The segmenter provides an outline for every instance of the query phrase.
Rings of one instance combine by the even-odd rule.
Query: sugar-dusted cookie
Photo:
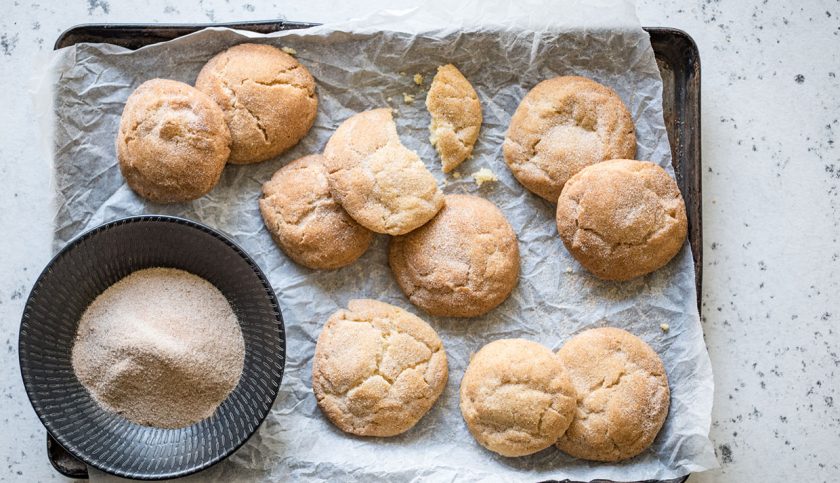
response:
[[[358,113],[344,121],[330,138],[324,150],[325,162],[333,195],[350,215],[363,226],[375,232],[398,235],[412,231],[430,220],[444,206],[444,198],[433,176],[424,165],[417,154],[401,144],[390,109],[382,108]]]
[[[218,182],[230,152],[231,135],[225,123],[223,112],[207,95],[187,84],[167,79],[153,79],[143,83],[129,96],[122,114],[116,142],[116,151],[120,169],[129,186],[140,196],[158,203],[173,203],[190,201],[207,194]]]
[[[201,70],[196,81],[196,87],[209,95],[223,110],[233,138],[229,163],[248,164],[267,160],[277,156],[295,145],[308,133],[316,117],[318,102],[315,90],[315,82],[308,70],[293,57],[280,49],[267,45],[246,43],[234,46],[216,55]]]
[[[503,146],[505,160],[519,182],[529,190],[550,202],[556,202],[566,181],[586,166],[609,159],[634,158],[636,151],[635,130],[631,114],[618,95],[611,89],[585,77],[564,76],[541,81],[522,100],[512,118]]]
[[[645,450],[654,440],[667,417],[670,401],[668,381],[662,361],[653,349],[642,340],[626,331],[616,328],[599,328],[583,331],[565,343],[558,352],[558,356],[565,368],[577,393],[577,408],[571,425],[557,443],[558,448],[575,457],[599,461],[613,462],[633,457]]]
[[[684,202],[674,179],[662,168],[652,162],[628,160],[612,160],[587,167],[570,179],[558,200],[556,219],[559,234],[569,252],[588,270],[598,277],[607,280],[627,280],[650,273],[664,266],[681,250],[687,235],[687,220]]]
[[[418,317],[398,307],[372,300],[350,300],[347,309],[342,309],[333,314],[326,323],[317,341],[313,365],[312,384],[318,405],[331,422],[343,431],[361,436],[393,436],[409,430],[429,411],[444,389],[448,376],[447,358],[442,343],[434,329]]]

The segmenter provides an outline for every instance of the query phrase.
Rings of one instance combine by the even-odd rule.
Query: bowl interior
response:
[[[26,390],[36,412],[48,430],[61,445],[84,462],[104,471],[125,477],[144,479],[172,478],[195,472],[218,462],[240,446],[253,434],[270,410],[280,385],[285,357],[285,339],[282,319],[273,290],[256,264],[230,239],[200,224],[175,217],[145,216],[111,222],[89,231],[69,243],[50,263],[35,283],[26,305],[21,323],[19,349],[21,370]],[[71,351],[79,319],[89,304],[108,287],[134,271],[152,267],[170,267],[188,271],[211,282],[226,296],[239,320],[245,344],[244,371],[237,386],[211,417],[182,429],[163,429],[140,426],[99,407],[76,378],[71,365]]]

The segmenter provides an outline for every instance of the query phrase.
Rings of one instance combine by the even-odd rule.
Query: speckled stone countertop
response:
[[[682,3],[662,0],[639,0],[638,13],[643,25],[676,27],[688,31],[698,43],[702,60],[704,239],[705,260],[702,317],[716,378],[715,403],[711,433],[722,468],[690,477],[690,481],[840,481],[840,203],[840,3],[833,1],[786,2],[715,0]],[[0,28],[0,184],[0,274],[0,421],[0,481],[39,481],[62,479],[46,462],[44,432],[24,394],[17,361],[17,332],[26,294],[50,255],[50,167],[45,159],[29,90],[31,73],[62,31],[75,24],[94,22],[213,22],[281,18],[309,21],[331,21],[405,2],[381,0],[359,3],[312,0],[295,4],[209,0],[189,3],[169,0],[44,2],[27,0],[5,0]]]

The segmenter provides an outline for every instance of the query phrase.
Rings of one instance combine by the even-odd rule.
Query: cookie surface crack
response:
[[[236,90],[227,81],[224,77],[217,77],[230,99],[232,108],[236,110],[245,112],[254,120],[257,127],[262,134],[263,140],[267,145],[270,142],[267,130],[258,116],[245,105],[240,105],[238,101],[238,96]]]

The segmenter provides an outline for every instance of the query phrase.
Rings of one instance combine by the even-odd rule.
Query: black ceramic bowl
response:
[[[205,226],[185,219],[162,216],[138,216],[110,222],[85,233],[68,243],[51,261],[35,283],[25,307],[20,328],[19,353],[23,381],[29,398],[37,414],[52,436],[69,452],[87,464],[106,472],[124,477],[140,479],[162,479],[183,476],[211,466],[236,450],[254,433],[270,410],[281,383],[285,357],[285,336],[282,318],[273,290],[254,261],[229,238]],[[106,288],[134,271],[150,267],[170,267],[184,270],[204,278],[216,286],[227,298],[239,319],[246,349],[243,373],[237,386],[211,417],[182,429],[160,429],[138,425],[99,407],[76,378],[71,363],[71,351],[78,322],[85,309]]]

